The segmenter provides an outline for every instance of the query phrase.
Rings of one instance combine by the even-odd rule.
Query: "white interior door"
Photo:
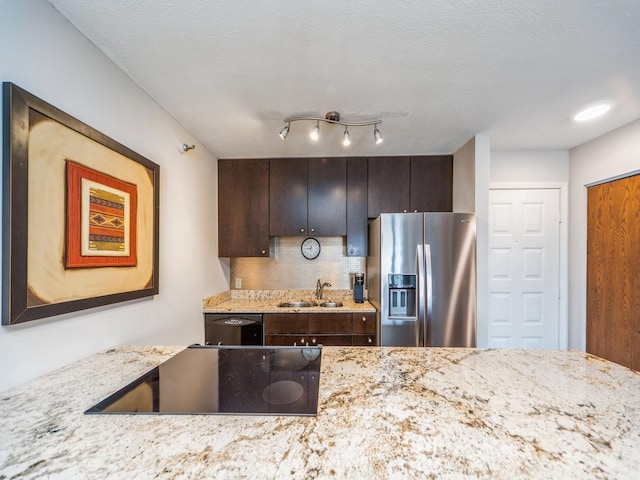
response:
[[[489,234],[489,310],[488,345],[492,348],[536,348],[559,349],[560,303],[560,189],[496,189],[490,191]]]

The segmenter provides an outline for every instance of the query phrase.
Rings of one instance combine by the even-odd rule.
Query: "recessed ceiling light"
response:
[[[590,120],[598,117],[604,114],[610,110],[612,106],[612,102],[604,102],[589,106],[578,113],[573,117],[575,121],[581,122]]]

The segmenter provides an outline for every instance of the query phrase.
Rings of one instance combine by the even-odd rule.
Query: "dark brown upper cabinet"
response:
[[[453,164],[453,155],[443,155],[441,156],[423,156],[411,157],[411,163],[410,212],[452,212]]]
[[[353,256],[362,257],[367,256],[368,225],[367,218],[367,204],[368,200],[367,195],[368,190],[367,185],[367,158],[361,157],[347,159],[347,248],[346,252],[347,256]]]
[[[347,162],[345,158],[318,158],[308,160],[308,233],[313,235],[332,236],[341,236],[346,235],[346,168]]]
[[[268,162],[270,167],[269,184],[269,236],[290,236],[306,234],[307,224],[307,160],[299,158],[283,158],[279,159],[272,159]]]
[[[435,156],[391,157],[373,157],[368,159],[368,218],[375,218],[382,213],[427,212],[451,212],[452,208],[453,156],[449,155]]]
[[[269,257],[269,159],[234,159],[234,160],[218,160],[218,256],[223,257]]]
[[[271,236],[337,236],[346,235],[346,158],[324,158],[294,159],[270,159],[269,230]]]
[[[410,211],[410,163],[410,157],[370,157],[368,161],[368,218],[376,218],[382,213],[397,213]]]

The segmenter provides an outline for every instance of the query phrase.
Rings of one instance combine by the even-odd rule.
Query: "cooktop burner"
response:
[[[317,409],[321,356],[322,347],[269,347],[191,346],[176,355],[86,411],[85,414],[238,414],[261,415],[294,415],[315,416]]]

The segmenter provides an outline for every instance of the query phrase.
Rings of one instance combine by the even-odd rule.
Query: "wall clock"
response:
[[[312,260],[318,257],[320,253],[320,245],[317,239],[312,237],[308,237],[302,242],[301,247],[301,251],[303,256],[307,259]]]

